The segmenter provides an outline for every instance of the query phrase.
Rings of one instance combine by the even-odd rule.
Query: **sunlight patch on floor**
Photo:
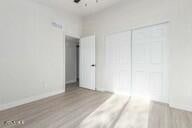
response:
[[[119,119],[116,123],[114,127],[115,128],[148,128],[148,121],[150,106],[150,100],[148,100],[140,98],[131,98],[130,102],[129,103],[124,110],[121,115]]]
[[[116,117],[118,117],[124,107],[125,107],[129,100],[129,97],[122,96],[116,95],[114,95],[111,97],[103,104],[98,108],[89,116],[81,123],[79,127],[82,128],[95,128],[106,127],[106,128],[111,126],[111,124],[112,126],[115,120],[116,122]]]
[[[147,128],[148,126],[148,120],[150,105],[150,100],[143,99],[139,98],[130,98],[126,96],[113,95],[110,99],[109,99],[103,104],[98,108],[90,115],[80,124],[79,128],[110,128],[108,127],[117,128]]]

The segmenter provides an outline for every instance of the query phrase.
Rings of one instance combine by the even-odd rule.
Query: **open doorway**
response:
[[[66,91],[70,91],[79,87],[79,45],[80,39],[69,36],[66,36],[65,41],[65,47],[66,61],[65,59],[66,63],[65,68],[66,69],[65,72],[66,76],[65,74],[66,79],[65,77],[66,83]]]

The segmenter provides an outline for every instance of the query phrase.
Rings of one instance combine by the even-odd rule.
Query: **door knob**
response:
[[[95,64],[90,65],[93,67],[95,67]]]

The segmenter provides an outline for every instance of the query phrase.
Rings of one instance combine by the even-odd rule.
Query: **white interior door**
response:
[[[80,87],[86,88],[88,89],[95,90],[95,36],[88,36],[90,37],[85,37],[80,40]]]
[[[106,90],[112,92],[118,93],[119,94],[123,94],[130,95],[131,87],[131,33],[129,30],[128,32],[124,32],[111,35],[107,36],[106,39]]]
[[[166,38],[166,25],[164,24],[165,25],[160,25],[134,30],[132,34],[133,37],[132,42],[132,80],[133,94],[136,95],[149,97],[154,100],[167,102],[166,101],[166,93],[165,74],[164,70],[165,64],[165,57],[164,59],[165,47],[164,49]]]

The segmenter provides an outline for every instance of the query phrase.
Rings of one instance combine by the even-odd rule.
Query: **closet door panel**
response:
[[[105,90],[108,91],[114,92],[120,94],[130,95],[131,89],[131,33],[129,30],[128,32],[124,32],[110,35],[106,37],[106,41],[105,45],[106,49],[106,86]]]
[[[149,97],[153,100],[161,101],[166,102],[166,97],[164,92],[166,88],[164,82],[165,84],[165,74],[164,69],[165,65],[164,58],[165,49],[164,49],[166,41],[166,24],[161,24],[163,25],[159,25],[140,29],[134,30],[132,33],[132,81],[133,95],[137,95],[144,97]]]

